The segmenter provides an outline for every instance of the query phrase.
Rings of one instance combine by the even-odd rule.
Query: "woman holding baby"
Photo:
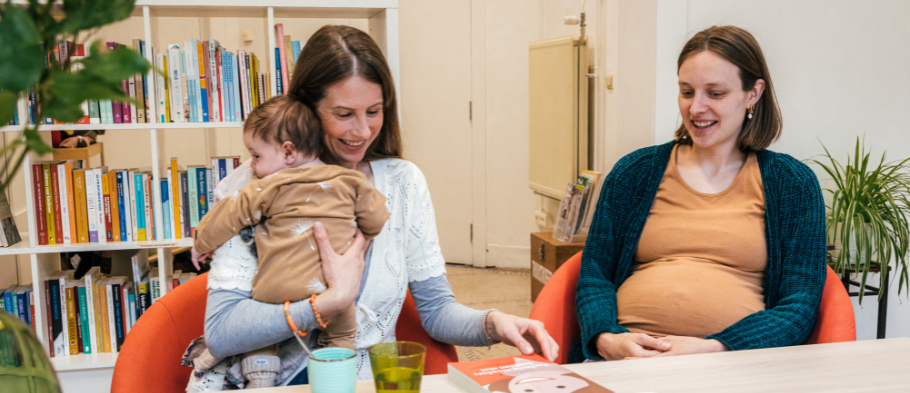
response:
[[[320,326],[312,306],[328,321],[351,306],[356,308],[357,331],[353,346],[358,354],[358,379],[371,379],[367,349],[376,343],[393,341],[397,319],[408,290],[414,298],[423,327],[436,340],[461,346],[487,346],[502,341],[526,353],[538,352],[553,360],[560,349],[541,323],[492,310],[481,311],[468,308],[456,302],[445,276],[445,263],[439,247],[432,203],[424,176],[414,164],[402,159],[402,142],[399,130],[395,89],[389,68],[378,46],[366,33],[348,26],[324,26],[309,39],[302,51],[292,76],[288,96],[305,104],[316,114],[323,132],[323,162],[359,172],[386,200],[389,217],[380,233],[368,243],[359,231],[342,254],[335,253],[325,227],[319,223],[312,226],[312,233],[318,248],[327,289],[313,300],[290,303],[288,310],[300,331],[312,331]],[[305,356],[287,323],[283,305],[259,302],[250,298],[258,261],[249,250],[250,234],[242,232],[215,250],[210,271],[205,326],[205,345],[213,358],[221,359],[276,345],[281,365],[275,380],[276,385],[306,384]],[[234,195],[254,180],[255,172],[245,163],[217,186],[216,199]],[[244,381],[239,365],[219,362],[227,386]],[[197,369],[214,369],[200,358],[196,363]]]

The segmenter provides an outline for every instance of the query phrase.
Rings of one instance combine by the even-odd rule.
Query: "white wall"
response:
[[[749,1],[735,0],[656,0],[656,11],[641,18],[656,22],[653,53],[647,45],[642,46],[642,67],[648,67],[648,59],[654,59],[653,75],[636,75],[640,84],[655,83],[650,93],[645,89],[632,93],[632,99],[638,100],[650,94],[652,115],[646,109],[638,112],[616,111],[620,104],[607,102],[606,111],[617,115],[606,131],[607,135],[617,135],[616,144],[620,157],[640,144],[634,135],[642,129],[627,129],[622,122],[651,123],[652,143],[661,143],[671,139],[679,120],[677,103],[676,59],[685,41],[697,32],[713,25],[733,24],[747,29],[757,38],[767,59],[784,119],[783,136],[771,149],[803,160],[822,153],[821,140],[836,157],[844,159],[853,148],[857,136],[864,137],[868,146],[878,155],[886,148],[890,159],[910,157],[910,133],[907,129],[906,108],[910,107],[910,54],[906,47],[910,39],[910,3],[904,1],[786,0]],[[888,310],[887,337],[910,336],[910,307],[905,296],[898,300],[894,280]],[[877,303],[871,298],[865,298],[863,307],[856,307],[859,339],[875,338]],[[619,34],[628,33],[641,26],[623,25],[628,14],[621,11],[632,2],[619,1]],[[823,187],[830,184],[825,175],[815,168]],[[616,85],[627,78],[619,68]],[[628,64],[630,59],[620,54],[619,65]],[[626,96],[617,91],[617,99],[626,101]]]

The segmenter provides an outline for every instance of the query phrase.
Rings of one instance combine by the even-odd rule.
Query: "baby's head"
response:
[[[303,103],[285,95],[279,95],[270,99],[253,110],[244,124],[243,141],[252,157],[251,166],[260,179],[284,169],[296,167],[319,157],[323,149],[321,124],[314,112]]]

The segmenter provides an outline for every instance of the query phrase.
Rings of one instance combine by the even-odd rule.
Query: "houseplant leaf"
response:
[[[138,73],[145,74],[151,67],[148,61],[139,53],[131,49],[124,47],[119,47],[110,51],[104,50],[101,41],[96,41],[92,43],[88,56],[79,61],[84,68],[78,72],[88,74],[101,80],[118,83],[122,80],[126,79]]]
[[[26,10],[19,6],[3,5],[0,20],[0,89],[7,90],[17,93],[25,90],[39,80],[44,68],[44,54],[41,43],[41,36],[35,23],[31,18]]]
[[[846,166],[838,162],[824,146],[824,160],[812,159],[811,161],[820,166],[834,181],[835,187],[825,189],[831,196],[831,203],[828,207],[827,225],[830,242],[840,242],[842,249],[832,264],[834,269],[843,275],[848,267],[861,275],[859,296],[861,302],[870,269],[880,267],[884,273],[891,266],[899,279],[899,293],[905,288],[908,281],[908,261],[910,257],[910,192],[910,158],[890,163],[886,162],[886,154],[882,154],[878,163],[871,161],[871,155],[858,137],[852,156],[847,155]],[[880,288],[885,286],[886,274],[879,274]]]
[[[18,95],[10,91],[2,91],[0,94],[0,125],[7,124],[13,119],[15,111],[15,107],[17,103]]]

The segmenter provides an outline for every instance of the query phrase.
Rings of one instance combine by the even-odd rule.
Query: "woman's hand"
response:
[[[654,357],[662,357],[682,355],[719,352],[729,350],[722,342],[713,339],[709,340],[695,337],[677,336],[666,336],[657,340],[670,345],[670,349]]]
[[[517,348],[524,354],[541,353],[548,359],[552,361],[556,359],[559,353],[559,346],[546,330],[542,322],[510,315],[497,311],[493,311],[487,316],[485,329],[487,333],[493,340],[502,342]]]
[[[597,340],[597,347],[599,355],[606,360],[620,360],[634,358],[643,358],[657,356],[671,349],[672,342],[664,342],[642,333],[623,333],[619,334],[605,333],[601,333]]]
[[[316,306],[321,314],[330,317],[353,304],[358,294],[364,267],[364,250],[365,240],[359,228],[347,252],[340,255],[335,252],[328,238],[326,230],[320,222],[316,222],[313,227],[313,231],[319,250],[322,261],[323,273],[325,277],[328,289],[315,300]]]

